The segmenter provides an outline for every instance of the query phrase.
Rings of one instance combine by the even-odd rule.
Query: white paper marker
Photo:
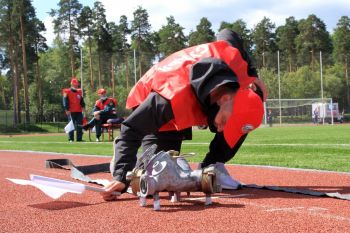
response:
[[[74,124],[72,120],[71,119],[67,125],[66,125],[64,129],[67,134],[70,132],[75,130]]]
[[[30,177],[31,180],[15,179],[10,178],[6,178],[14,183],[22,185],[31,185],[38,188],[51,198],[56,199],[60,198],[63,194],[68,193],[73,193],[80,194],[84,192],[85,190],[89,190],[97,192],[105,192],[104,188],[101,188],[90,186],[79,183],[73,182],[42,176],[35,175],[31,174]],[[114,192],[113,195],[120,195],[120,192]]]

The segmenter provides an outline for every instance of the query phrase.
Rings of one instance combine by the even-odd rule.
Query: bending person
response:
[[[224,30],[218,34],[218,41],[188,48],[172,54],[153,67],[138,81],[129,94],[127,101],[127,108],[134,109],[132,113],[122,124],[120,136],[115,139],[115,153],[111,163],[111,171],[113,179],[106,188],[107,192],[102,194],[104,200],[114,200],[113,191],[126,191],[129,184],[125,175],[134,168],[137,160],[136,154],[141,144],[146,148],[154,143],[158,145],[158,151],[171,149],[180,151],[182,140],[188,135],[188,131],[192,126],[207,125],[215,135],[209,146],[209,150],[202,163],[202,167],[217,163],[221,164],[221,172],[219,176],[219,183],[227,185],[227,188],[236,189],[241,185],[231,177],[222,165],[232,159],[244,141],[248,133],[258,127],[261,123],[263,115],[263,101],[266,97],[266,89],[259,79],[240,38],[234,31]]]

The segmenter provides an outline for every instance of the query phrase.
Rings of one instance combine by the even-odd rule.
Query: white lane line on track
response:
[[[248,196],[252,196],[252,194],[238,194],[240,195],[235,195],[219,196],[213,196],[210,198],[215,199],[231,198],[243,197]],[[191,201],[198,200],[204,200],[207,198],[205,197],[197,197],[195,198],[180,198],[183,200],[187,200]]]
[[[343,221],[350,222],[350,218],[348,217],[338,215],[334,214],[324,213],[324,212],[329,210],[326,208],[314,206],[310,207],[304,207],[300,206],[292,207],[282,207],[271,205],[261,204],[253,202],[250,202],[244,201],[240,199],[233,199],[239,197],[254,196],[251,194],[240,194],[238,195],[216,196],[212,196],[212,199],[226,199],[227,201],[232,202],[243,205],[256,207],[260,209],[265,212],[275,212],[279,211],[283,212],[287,212],[304,215],[305,214],[317,217],[321,217],[326,219]],[[196,198],[181,198],[184,200],[191,200],[189,201],[198,200],[205,200],[205,197],[200,197]]]
[[[350,218],[348,217],[335,214],[324,213],[324,211],[327,211],[327,209],[320,207],[296,207],[288,208],[271,205],[261,204],[254,202],[250,202],[239,199],[225,199],[228,201],[243,205],[256,207],[263,210],[264,212],[268,212],[269,209],[274,210],[278,210],[282,211],[287,212],[304,215],[310,215],[316,217],[321,217],[326,219],[331,220],[345,221],[350,223]],[[316,211],[314,210],[318,208],[320,210],[325,210],[323,211]],[[274,211],[269,211],[272,212]]]
[[[262,168],[267,169],[275,169],[280,170],[297,171],[319,173],[330,173],[346,175],[350,175],[350,172],[326,171],[328,170],[307,169],[303,168],[291,168],[274,166],[262,165],[257,165],[237,164],[225,164],[225,166],[246,167]],[[38,155],[48,155],[53,156],[62,155],[70,157],[76,157],[74,156],[81,157],[104,158],[111,158],[112,155],[97,155],[77,154],[71,154],[67,152],[63,153],[64,152],[48,152],[42,151],[22,150],[0,150],[0,152],[21,153],[29,153]],[[195,163],[189,163],[192,164],[197,164]]]
[[[264,210],[265,212],[269,212],[282,211],[291,211],[293,210],[304,209],[304,207],[290,207],[286,208],[276,208]]]
[[[308,208],[309,211],[320,212],[327,211],[328,209],[327,208],[319,207],[315,206],[317,207],[312,207]]]
[[[45,170],[29,168],[18,166],[2,164],[0,164],[0,167],[15,169],[26,170],[38,172],[50,174],[61,175],[65,175],[68,173],[53,172],[53,170]]]

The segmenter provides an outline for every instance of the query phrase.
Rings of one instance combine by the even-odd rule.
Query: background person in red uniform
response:
[[[106,123],[109,119],[116,119],[118,118],[116,110],[117,102],[117,100],[111,97],[107,97],[107,93],[105,89],[101,88],[97,92],[100,98],[95,102],[95,105],[93,111],[94,118],[86,125],[84,127],[85,130],[94,126],[95,126],[96,132],[96,141],[100,141],[101,132],[101,128],[102,124]],[[120,123],[122,122],[117,122]]]
[[[240,184],[229,176],[223,164],[233,158],[249,132],[258,127],[261,123],[263,115],[263,102],[267,94],[264,85],[258,78],[257,73],[248,55],[244,49],[242,40],[235,32],[225,29],[219,33],[217,37],[218,41],[185,49],[171,55],[152,67],[138,82],[131,91],[127,100],[127,107],[135,110],[122,124],[120,136],[115,139],[115,153],[111,163],[111,172],[114,180],[105,188],[107,192],[102,194],[104,200],[114,200],[113,191],[125,191],[128,186],[126,179],[126,173],[134,168],[137,160],[136,153],[142,142],[145,150],[151,144],[158,144],[158,151],[171,149],[179,151],[185,135],[181,133],[196,125],[208,125],[210,129],[215,135],[209,146],[209,150],[202,163],[202,167],[217,163],[221,163],[222,172],[219,176],[219,183],[226,185],[232,189],[238,188]]]
[[[72,120],[74,124],[76,132],[76,137],[77,141],[82,141],[83,131],[82,133],[83,117],[83,112],[85,107],[85,103],[82,95],[82,91],[79,87],[79,83],[77,79],[72,77],[71,82],[71,87],[63,90],[63,103],[64,109],[69,121]],[[69,142],[73,142],[74,140],[74,131],[72,131],[68,133],[68,138]]]

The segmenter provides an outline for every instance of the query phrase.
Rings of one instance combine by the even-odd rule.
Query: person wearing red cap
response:
[[[107,97],[107,93],[105,89],[102,88],[97,91],[98,96],[100,97],[95,103],[95,105],[93,109],[93,114],[94,116],[92,120],[86,125],[84,127],[85,130],[94,126],[95,126],[96,132],[96,141],[98,142],[100,141],[101,131],[102,127],[101,129],[102,124],[106,123],[108,119],[114,119],[119,120],[121,121],[117,123],[121,123],[122,119],[118,118],[116,110],[117,102],[117,100],[111,97]]]
[[[65,112],[68,117],[69,121],[72,120],[74,124],[76,131],[76,137],[77,141],[82,141],[83,131],[82,133],[83,116],[83,112],[85,107],[85,103],[82,95],[82,91],[79,87],[79,83],[77,79],[72,77],[71,82],[71,87],[66,89],[63,89],[63,105]],[[72,131],[68,133],[68,141],[73,143],[74,139],[74,131]]]
[[[243,46],[242,40],[237,33],[226,29],[220,32],[217,37],[218,41],[188,48],[175,53],[166,58],[151,68],[136,84],[130,92],[126,103],[127,107],[134,110],[130,116],[122,123],[120,135],[115,141],[114,157],[111,162],[111,172],[114,179],[106,187],[102,195],[105,200],[114,200],[113,191],[126,191],[129,184],[126,178],[126,173],[134,168],[137,161],[136,155],[141,143],[145,151],[151,144],[157,144],[157,151],[175,150],[180,151],[182,140],[191,137],[190,131],[192,126],[207,125],[215,135],[209,146],[209,151],[201,164],[202,168],[214,163],[222,171],[219,175],[219,183],[227,188],[236,189],[240,186],[239,182],[232,179],[223,165],[235,155],[249,132],[257,128],[261,123],[264,112],[263,107],[263,101],[266,97],[267,93],[263,83],[258,79],[257,72]]]

